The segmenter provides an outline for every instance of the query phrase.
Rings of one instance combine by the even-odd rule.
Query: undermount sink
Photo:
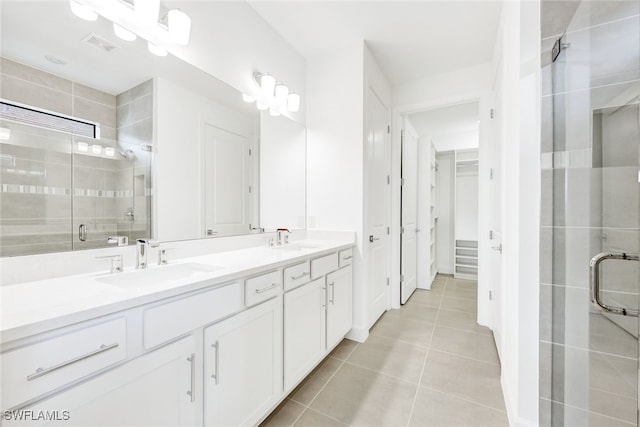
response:
[[[319,247],[316,245],[299,243],[295,243],[293,244],[286,244],[279,246],[274,246],[271,248],[278,250],[292,251],[296,251],[311,250],[316,249]]]
[[[177,280],[195,277],[208,274],[222,268],[198,263],[183,263],[181,264],[172,264],[154,267],[128,272],[111,274],[97,278],[98,281],[118,287],[137,288],[158,285],[162,283],[171,282]]]

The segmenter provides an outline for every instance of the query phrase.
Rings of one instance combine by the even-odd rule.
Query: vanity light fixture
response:
[[[101,154],[102,152],[102,146],[98,144],[96,144],[91,146],[92,152],[94,154]]]
[[[244,93],[243,92],[242,97],[244,102],[251,103],[255,101],[255,98],[251,96]]]
[[[11,131],[9,128],[1,127],[0,128],[0,140],[9,140]]]
[[[299,94],[292,92],[288,94],[287,101],[287,109],[291,112],[298,112],[300,107],[300,103],[301,99]]]
[[[269,108],[269,112],[270,116],[276,117],[281,115],[280,112],[279,112],[273,108]]]
[[[257,98],[257,106],[259,110],[263,110],[270,109],[280,114],[285,106],[289,112],[299,112],[301,99],[300,95],[292,91],[282,82],[275,79],[276,78],[268,73],[261,73],[257,72],[253,74],[253,78],[256,84],[260,89],[260,93]],[[247,102],[253,102],[253,98],[243,93],[243,99]]]
[[[286,105],[287,103],[287,99],[289,92],[289,91],[288,87],[281,82],[278,82],[275,87],[275,94],[276,102],[281,105]]]
[[[91,21],[96,21],[98,17],[97,13],[87,6],[75,0],[70,0],[70,6],[71,10],[75,15],[84,20]]]
[[[260,82],[260,86],[264,94],[268,96],[273,96],[276,82],[275,78],[267,73],[265,73],[260,76],[259,80]]]
[[[167,47],[174,45],[185,45],[189,43],[191,27],[191,19],[186,13],[179,9],[169,10],[160,20],[160,0],[69,0],[73,13],[85,20],[96,20],[100,16],[112,22],[115,35],[123,40],[132,41],[139,37],[148,42],[148,48],[150,52],[158,56],[164,56],[168,54]]]
[[[105,155],[109,157],[114,157],[115,155],[115,149],[112,147],[105,147]]]
[[[148,51],[155,55],[162,57],[167,56],[168,52],[165,50],[159,47],[151,42],[147,42],[148,44]]]
[[[148,25],[150,24],[153,25],[157,24],[159,15],[160,5],[160,0],[134,0],[134,7],[135,15],[137,20]]]
[[[169,11],[167,15],[168,21],[167,25],[168,25],[169,36],[173,42],[182,45],[188,45],[190,37],[191,21],[190,17],[185,13],[177,8]]]
[[[113,26],[114,34],[119,38],[126,41],[135,41],[137,38],[136,34],[126,29],[115,23],[113,23]]]

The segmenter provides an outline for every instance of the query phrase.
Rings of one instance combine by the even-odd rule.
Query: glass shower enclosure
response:
[[[550,2],[543,5],[543,18],[566,16],[568,20],[560,33],[543,39],[542,160],[540,366],[540,426],[638,426],[638,309],[640,204],[639,166],[640,128],[640,1],[583,1],[578,3]]]

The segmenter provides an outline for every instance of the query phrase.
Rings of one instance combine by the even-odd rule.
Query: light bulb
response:
[[[76,144],[78,152],[88,152],[88,144],[89,143],[80,141],[76,143]]]
[[[114,34],[119,38],[126,41],[135,41],[137,37],[136,34],[126,29],[115,23],[113,23],[113,26]]]
[[[267,105],[262,103],[259,101],[257,101],[256,104],[258,110],[267,110],[268,108],[268,106]]]
[[[298,112],[300,107],[300,95],[292,92],[288,95],[287,102],[287,107],[290,112]]]
[[[158,19],[160,4],[160,0],[134,0],[134,7],[135,11],[136,19],[148,25],[155,25],[158,23]]]
[[[162,57],[167,56],[168,52],[165,50],[150,42],[148,42],[148,50],[153,54]]]
[[[178,44],[185,45],[189,43],[191,24],[191,18],[185,13],[178,9],[168,11],[168,25],[169,35],[172,41]]]
[[[269,108],[269,112],[270,116],[276,117],[281,115],[280,114],[277,110],[276,110],[272,108]]]
[[[282,105],[286,105],[287,103],[287,99],[289,92],[289,91],[288,87],[281,82],[279,82],[275,87],[275,95],[277,103]]]
[[[249,95],[243,93],[242,96],[244,102],[251,103],[255,101],[255,98]]]
[[[273,96],[274,94],[274,90],[276,81],[274,77],[267,73],[264,73],[260,78],[260,85],[264,93],[269,96]]]
[[[98,19],[98,14],[91,9],[85,5],[75,0],[70,0],[70,7],[72,12],[78,17],[85,20],[90,21],[94,21]]]
[[[102,152],[102,146],[97,144],[91,146],[93,154],[101,154]]]

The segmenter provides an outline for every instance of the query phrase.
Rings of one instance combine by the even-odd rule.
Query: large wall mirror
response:
[[[12,256],[106,247],[110,236],[126,237],[131,245],[140,237],[152,237],[162,241],[238,235],[276,227],[305,228],[305,182],[306,142],[305,127],[286,118],[259,114],[254,105],[243,102],[240,92],[201,70],[173,56],[157,57],[149,53],[143,40],[127,42],[114,37],[112,24],[101,18],[94,22],[82,21],[71,13],[68,1],[50,2],[3,1],[0,32],[0,97],[2,101],[0,120],[0,160],[1,174],[0,221],[0,256]]]

